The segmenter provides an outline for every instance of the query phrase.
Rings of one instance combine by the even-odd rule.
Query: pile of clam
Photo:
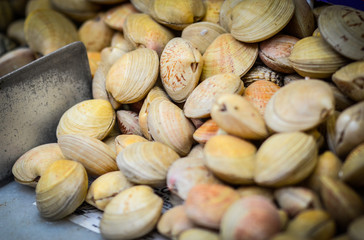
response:
[[[138,239],[154,230],[171,239],[325,239],[362,239],[364,223],[364,203],[362,194],[364,165],[364,12],[349,7],[336,5],[321,5],[311,8],[305,0],[133,0],[126,2],[119,0],[31,0],[27,2],[27,10],[22,33],[29,49],[39,56],[47,54],[71,42],[79,40],[83,42],[88,52],[92,77],[93,98],[76,104],[65,112],[59,121],[56,133],[58,142],[39,146],[27,152],[17,160],[13,167],[13,174],[17,182],[35,187],[37,207],[42,217],[51,220],[58,220],[70,214],[85,201],[104,212],[99,227],[105,239]],[[153,192],[153,188],[167,186],[172,194],[180,198],[182,203],[162,213],[163,199]],[[88,179],[95,180],[88,185]]]

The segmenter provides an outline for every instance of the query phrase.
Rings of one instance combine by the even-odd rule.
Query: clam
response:
[[[300,40],[295,44],[291,53],[289,60],[295,71],[300,75],[304,77],[317,78],[329,78],[336,71],[341,67],[348,63],[348,59],[344,57],[335,51],[323,38],[319,37],[307,37]]]
[[[158,54],[160,56],[163,50],[166,45],[174,36],[172,32],[168,29],[156,22],[147,14],[136,13],[128,15],[124,23],[123,28],[124,37],[136,48],[144,47],[149,48],[155,50]]]
[[[208,140],[204,148],[204,160],[207,167],[220,179],[231,184],[249,184],[253,183],[254,173],[254,167],[256,148],[254,145],[249,142],[239,138],[228,135],[217,135]]]
[[[106,47],[110,45],[113,34],[113,30],[106,25],[104,21],[105,14],[99,14],[99,15],[82,23],[78,30],[79,39],[83,42],[85,46],[88,51],[100,51]]]
[[[181,36],[182,38],[190,41],[193,46],[199,50],[201,54],[205,54],[204,53],[210,44],[221,34],[226,33],[225,29],[223,28],[219,25],[214,23],[208,22],[198,22],[190,25],[183,29]]]
[[[142,134],[141,129],[139,125],[138,114],[132,111],[124,110],[118,110],[116,113],[117,121],[119,128],[122,134],[129,134],[142,136]]]
[[[219,229],[222,218],[229,206],[239,199],[238,193],[233,189],[225,185],[217,184],[198,184],[193,187],[189,192],[184,204],[187,216],[195,223],[202,226],[214,229]]]
[[[180,155],[185,156],[188,154],[193,143],[193,134],[195,130],[193,125],[185,116],[182,110],[176,105],[172,102],[162,98],[153,100],[148,108],[148,115],[147,122],[150,133],[154,140],[166,144]]]
[[[264,197],[273,202],[274,198],[273,192],[271,189],[258,186],[243,186],[236,189],[236,190],[240,196],[242,198],[250,196],[256,196],[256,195]]]
[[[12,172],[14,176],[15,181],[25,185],[28,185],[32,187],[36,187],[39,177],[41,177],[49,166],[54,162],[65,158],[58,144],[56,143],[51,143],[47,144],[40,145],[31,149],[26,152],[16,160],[12,168]]]
[[[118,154],[116,161],[119,168],[124,174],[128,180],[134,183],[139,184],[146,184],[154,186],[157,186],[165,184],[168,169],[172,164],[175,161],[179,158],[179,155],[169,147],[159,142],[136,142],[138,143],[131,144]]]
[[[57,138],[65,134],[82,134],[102,140],[104,138],[109,134],[113,127],[115,123],[116,116],[114,111],[111,105],[107,100],[99,99],[91,99],[89,100],[85,100],[81,102],[76,104],[67,110],[62,116],[58,124],[56,132]]]
[[[95,179],[90,186],[85,200],[88,203],[103,211],[109,202],[119,193],[133,186],[125,177],[121,171],[113,171],[104,174]]]
[[[39,9],[46,9],[51,10],[52,8],[50,0],[29,0],[27,3],[25,11],[25,15],[27,16],[33,11]]]
[[[13,39],[18,43],[21,45],[26,45],[26,41],[25,37],[24,30],[25,19],[18,19],[9,24],[9,25],[7,28],[6,34],[9,38]]]
[[[259,44],[259,56],[263,63],[273,70],[284,73],[293,73],[295,72],[288,59],[295,44],[299,39],[295,37],[287,35],[279,34],[264,41]]]
[[[225,0],[220,9],[219,23],[225,30],[229,32],[231,31],[232,19],[232,12],[237,5],[244,0]]]
[[[328,44],[341,54],[346,57],[355,60],[364,60],[364,43],[363,39],[364,29],[363,21],[364,17],[364,11],[345,6],[339,5],[336,5],[325,8],[319,16],[318,21],[318,27],[320,31],[322,38],[326,40]]]
[[[321,123],[325,121],[334,111],[334,96],[331,88],[326,82],[319,80],[311,79],[313,80],[296,81],[289,84],[278,90],[269,101],[265,108],[264,118],[268,126],[275,131],[280,132],[296,131],[307,130],[319,125]]]
[[[364,143],[361,143],[361,144],[354,148],[349,154],[346,158],[344,163],[343,164],[339,174],[340,174],[340,178],[345,182],[353,186],[363,186],[364,182],[362,178],[362,174],[364,170]]]
[[[148,140],[141,136],[137,135],[122,134],[122,135],[117,136],[114,141],[115,141],[115,143],[116,151],[117,155],[128,146],[134,143],[141,142],[148,142]]]
[[[304,78],[296,73],[292,74],[289,74],[284,76],[283,81],[284,84],[282,85],[286,85],[292,82],[299,80],[304,80]]]
[[[332,80],[344,94],[354,100],[359,102],[364,100],[364,61],[357,61],[344,66],[337,71],[332,75]]]
[[[364,131],[362,131],[364,127],[364,101],[355,104],[346,109],[341,113],[336,121],[335,130],[335,141],[334,145],[337,156],[344,157],[352,150],[358,145],[364,142]]]
[[[203,0],[204,4],[205,4],[206,12],[202,20],[203,21],[214,23],[219,24],[220,12],[221,7],[224,2],[224,0]]]
[[[185,103],[183,108],[185,116],[191,118],[205,118],[210,116],[211,109],[213,105],[216,98],[220,95],[224,93],[231,93],[242,94],[244,91],[244,84],[236,74],[230,73],[223,74],[218,74],[211,77],[205,80],[198,85],[192,92],[187,99]]]
[[[168,95],[176,102],[184,102],[193,90],[198,84],[203,65],[203,60],[199,51],[195,48],[192,45],[189,41],[182,38],[174,38],[168,42],[161,55],[160,62],[160,74],[162,83]]]
[[[320,32],[318,28],[316,28],[314,32],[313,31],[312,36],[317,37],[321,37],[321,36]]]
[[[244,0],[235,6],[232,12],[231,34],[239,41],[252,43],[253,42],[260,42],[273,36],[279,32],[288,24],[294,13],[295,6],[293,0],[268,0],[270,1],[262,0]]]
[[[39,9],[40,10],[35,10],[30,13],[25,20],[24,29],[25,38],[29,46],[33,51],[41,54],[46,55],[68,44],[79,40],[77,30],[75,24],[63,15],[55,11],[51,10],[47,10]]]
[[[91,176],[99,176],[108,172],[115,171],[118,169],[115,161],[116,157],[115,151],[107,145],[101,141],[93,137],[83,135],[71,134],[67,134],[59,137],[58,139],[58,143],[65,157],[68,159],[80,162]]]
[[[126,53],[127,52],[134,50],[134,48],[132,44],[128,41],[125,38],[122,32],[120,32],[116,31],[116,33],[115,31],[111,40],[111,47],[114,47],[119,49]]]
[[[270,81],[264,80],[258,80],[256,81],[255,81],[246,88],[244,94],[245,99],[253,105],[259,112],[263,117],[264,115],[265,109],[270,99],[280,88],[278,85]]]
[[[310,6],[308,1],[302,0],[293,0],[295,7],[294,13],[290,21],[287,25],[285,29],[288,33],[296,37],[301,38],[307,37],[311,35],[315,29],[315,18],[312,10]]]
[[[109,70],[106,79],[106,89],[112,96],[117,101],[124,104],[137,102],[145,97],[149,91],[154,85],[158,77],[159,61],[157,53],[153,50],[146,48],[145,48],[132,51],[125,54],[114,63]]]
[[[138,10],[130,3],[126,3],[113,7],[106,11],[104,21],[110,28],[117,30],[121,32],[123,31],[123,25],[128,15],[132,14],[133,13],[138,13]]]
[[[78,22],[83,22],[96,16],[99,11],[101,10],[101,6],[100,5],[87,0],[49,0],[53,9],[60,12],[64,14],[71,19]]]
[[[224,239],[234,240],[237,239],[258,239],[256,240],[270,239],[281,230],[281,222],[278,210],[273,204],[272,202],[261,196],[250,196],[239,199],[232,204],[227,210],[223,216],[220,228],[220,236]]]
[[[211,119],[210,119],[205,122],[199,127],[196,130],[193,134],[193,139],[199,143],[204,144],[211,138],[216,135],[217,135],[219,128],[219,127],[215,121]]]
[[[329,116],[327,120],[324,125],[325,125],[326,139],[327,145],[330,151],[331,151],[336,154],[335,140],[336,136],[336,123],[339,116],[341,112],[336,111],[330,116]]]
[[[205,239],[214,240],[220,240],[219,234],[215,232],[207,229],[201,228],[195,228],[197,227],[190,229],[184,231],[179,235],[178,240],[207,240]]]
[[[109,239],[135,239],[147,234],[155,227],[161,214],[163,204],[163,200],[153,192],[153,189],[147,186],[140,185],[132,187],[123,191],[114,197],[105,208],[100,224],[100,229],[102,237]]]
[[[211,115],[212,119],[216,122],[219,127],[228,133],[242,138],[259,140],[260,139],[265,139],[269,133],[263,117],[255,107],[244,97],[237,94],[223,94],[216,98],[216,100],[211,109]]]
[[[0,72],[0,77],[13,71],[35,60],[34,52],[31,49],[23,47],[25,48],[18,48],[10,51],[6,53],[0,57],[0,63],[1,67]]]
[[[291,185],[300,182],[307,177],[314,169],[316,165],[318,157],[318,151],[317,146],[313,137],[301,132],[290,132],[288,133],[281,133],[275,134],[266,139],[258,149],[255,159],[255,170],[254,179],[257,184],[263,186],[275,187]],[[281,149],[278,152],[277,149]]]
[[[88,183],[88,177],[85,168],[78,162],[67,160],[57,160],[45,170],[36,187],[36,199],[37,207],[42,217],[48,220],[57,220],[61,219],[75,211],[84,201],[87,193]]]
[[[89,63],[90,70],[92,78],[93,76],[94,78],[95,73],[99,66],[101,61],[101,53],[96,51],[87,51],[87,55]]]
[[[248,87],[248,86],[256,81],[263,80],[269,81],[274,83],[281,87],[281,86],[285,85],[283,83],[283,75],[277,72],[276,72],[269,68],[263,65],[255,65],[241,78],[243,81],[245,86]]]
[[[224,73],[233,73],[241,77],[251,69],[257,58],[258,54],[258,44],[250,44],[237,41],[230,33],[225,33],[219,35],[208,47],[203,55],[204,63],[201,76],[201,81],[202,81],[214,75]]]
[[[355,102],[341,91],[335,84],[331,83],[329,83],[329,84],[333,91],[335,100],[335,110],[340,112],[344,110],[354,104]],[[339,82],[338,84],[340,84]],[[345,83],[344,84],[345,86]]]
[[[164,99],[169,100],[168,96],[167,95],[160,87],[156,86],[154,86],[149,92],[144,100],[142,107],[139,113],[139,124],[144,137],[149,140],[152,140],[152,136],[150,134],[148,127],[148,123],[147,118],[148,120],[148,114],[149,110],[148,109],[150,105],[155,99],[160,98]]]
[[[186,199],[189,192],[193,187],[199,184],[216,184],[221,183],[207,167],[205,166],[203,158],[199,157],[194,157],[190,156],[190,157],[181,158],[177,160],[172,164],[168,170],[167,177],[167,186],[170,190],[170,191],[178,196],[182,199]]]
[[[200,144],[198,144],[194,146],[191,149],[191,150],[187,156],[188,157],[193,157],[204,158],[204,154],[203,151],[204,145]]]

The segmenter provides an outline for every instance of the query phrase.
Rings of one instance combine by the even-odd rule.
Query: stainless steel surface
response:
[[[0,78],[0,183],[11,176],[11,169],[15,161],[25,152],[36,146],[47,143],[56,142],[56,129],[59,119],[66,110],[75,104],[81,101],[92,97],[91,88],[91,83],[92,79],[88,62],[86,50],[84,46],[81,42],[75,42],[64,47],[48,55],[38,59],[19,69]]]

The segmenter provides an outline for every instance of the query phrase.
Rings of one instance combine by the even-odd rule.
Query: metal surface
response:
[[[92,97],[91,88],[91,83],[92,79],[85,47],[81,42],[74,42],[50,54],[36,60],[19,69],[0,78],[0,183],[11,176],[11,169],[15,161],[24,153],[32,148],[42,144],[56,142],[56,129],[59,119],[66,110],[75,104],[81,101]]]

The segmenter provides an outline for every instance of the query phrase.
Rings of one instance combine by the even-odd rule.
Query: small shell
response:
[[[247,87],[255,81],[262,80],[270,81],[276,84],[281,87],[282,85],[283,87],[283,76],[279,73],[276,72],[269,68],[262,65],[257,65],[253,67],[252,67],[250,71],[249,71],[241,78],[243,81],[245,86]]]
[[[115,138],[115,143],[116,151],[117,155],[128,146],[134,143],[141,142],[148,142],[148,140],[141,136],[137,135],[127,135],[123,134],[125,135],[120,135]]]
[[[182,38],[173,38],[166,46],[163,51],[160,60],[160,74],[163,86],[169,96],[176,102],[184,102],[186,99],[197,85],[199,81],[203,65],[203,60],[199,51],[195,48],[192,45],[189,41]]]
[[[184,113],[186,117],[193,118],[204,118],[210,116],[211,109],[216,98],[220,95],[224,93],[231,93],[242,94],[244,91],[244,84],[236,74],[230,73],[226,73],[224,74],[218,74],[211,77],[200,83],[193,91],[189,96],[186,101],[184,105]]]
[[[334,96],[332,90],[328,84],[321,80],[313,80],[296,81],[289,84],[278,90],[269,101],[265,109],[264,118],[268,126],[275,131],[282,132],[308,130],[318,125],[326,120],[334,111]]]
[[[188,157],[193,157],[204,158],[204,154],[203,151],[204,145],[200,144],[196,144],[198,145],[193,146],[190,152],[187,156]]]
[[[342,92],[335,84],[331,83],[329,83],[329,84],[333,91],[335,100],[335,110],[340,112],[344,110],[354,104],[355,104],[355,102]]]
[[[119,193],[133,186],[125,177],[121,171],[112,171],[114,172],[109,172],[102,175],[93,181],[89,188],[85,201],[90,204],[103,211],[109,202]]]
[[[249,184],[253,183],[254,173],[255,154],[257,149],[254,145],[249,142],[233,136],[225,135],[219,135],[211,138],[206,144],[204,148],[204,158],[206,166],[219,178],[231,184]]]
[[[198,128],[196,130],[193,134],[193,139],[199,143],[204,144],[212,137],[216,135],[217,135],[219,128],[217,124],[214,120],[210,119],[205,122]]]
[[[0,77],[1,77],[35,60],[34,52],[31,49],[27,48],[17,48],[6,53],[0,57],[0,63],[1,67],[0,72]]]
[[[137,102],[145,97],[154,85],[158,77],[159,63],[159,59],[157,53],[153,50],[146,48],[142,48],[126,53],[114,63],[109,70],[106,79],[106,89],[115,99],[117,101],[124,104]]]
[[[287,25],[285,29],[289,34],[294,36],[298,38],[302,38],[307,37],[311,35],[315,29],[315,20],[313,12],[310,6],[307,1],[297,0],[292,1],[294,2],[295,8],[293,17]]]
[[[118,32],[116,31],[113,35],[111,42],[111,47],[114,47],[119,49],[125,52],[125,53],[130,51],[135,50],[135,49],[131,43],[127,40],[125,38],[122,32]]]
[[[109,102],[105,100],[99,99],[93,99],[89,100],[85,100],[73,106],[66,111],[62,116],[58,124],[56,134],[57,132],[57,138],[65,134],[82,134],[102,140],[104,138],[108,135],[114,126],[116,117],[114,110]]]
[[[117,120],[119,128],[122,134],[129,134],[142,136],[142,133],[139,124],[138,114],[132,111],[122,110],[118,110],[116,113]]]
[[[363,176],[364,168],[364,142],[353,149],[346,158],[343,164],[339,174],[340,174],[340,178],[345,182],[353,186],[359,186],[359,187],[364,185],[364,181],[362,177]]]
[[[89,63],[90,68],[91,76],[94,77],[95,73],[99,66],[101,61],[101,53],[96,51],[87,51],[87,55]]]
[[[27,16],[33,11],[39,9],[47,9],[52,10],[52,8],[50,0],[29,0],[27,3],[25,11],[25,15]]]
[[[181,36],[182,38],[190,41],[193,46],[199,50],[201,54],[205,54],[204,53],[210,44],[221,34],[226,33],[225,29],[220,26],[220,25],[208,22],[198,22],[190,25],[183,29]]]
[[[11,22],[7,28],[6,34],[9,38],[13,39],[18,43],[21,45],[26,45],[26,42],[24,30],[25,19],[19,19],[12,22]]]
[[[12,172],[14,176],[15,181],[19,183],[31,186],[36,187],[38,180],[38,178],[42,176],[48,167],[54,162],[65,158],[58,144],[56,143],[51,143],[49,144],[40,145],[29,150],[16,160],[12,168]]]
[[[179,155],[169,147],[159,142],[136,142],[138,143],[131,144],[118,154],[116,161],[119,168],[124,174],[128,180],[134,183],[139,184],[146,184],[154,186],[157,186],[165,184],[168,170],[172,163],[178,159]]]
[[[184,231],[179,235],[178,240],[207,240],[205,239],[214,240],[220,240],[220,237],[218,233],[204,228],[193,228],[185,231]]]
[[[291,0],[251,0],[245,0],[236,5],[232,12],[232,17],[231,34],[239,41],[252,43],[253,42],[260,42],[269,38],[279,32],[288,24],[294,13],[294,2]],[[259,12],[255,10],[259,8]]]
[[[92,1],[84,0],[49,0],[53,9],[64,14],[69,18],[77,22],[83,22],[96,16],[99,11],[100,11],[101,7],[100,5],[90,2]]]
[[[181,109],[172,102],[168,100],[160,98],[153,100],[148,108],[148,128],[153,139],[169,146],[181,156],[186,156],[189,152],[193,143],[193,138],[192,136],[195,130],[193,124],[186,118]]]
[[[231,31],[232,19],[232,13],[234,9],[239,3],[243,1],[244,0],[225,0],[221,7],[220,11],[219,22],[222,27],[227,31],[229,32]]]
[[[258,186],[244,186],[236,189],[240,196],[242,198],[250,196],[256,196],[256,195],[264,197],[269,200],[273,202],[274,200],[273,190],[269,188],[266,188]]]
[[[237,41],[230,33],[224,33],[215,38],[215,39],[208,47],[203,55],[204,63],[202,71],[201,80],[202,81],[214,75],[224,73],[233,73],[241,77],[251,69],[256,60],[258,56],[258,44],[250,44]]]
[[[104,22],[111,28],[117,30],[121,32],[123,31],[123,25],[128,15],[132,14],[133,13],[138,13],[138,10],[130,3],[126,3],[114,7],[109,9],[105,14],[105,17]]]
[[[99,176],[105,173],[117,170],[116,160],[116,153],[107,145],[101,141],[95,138],[86,136],[85,135],[67,134],[68,135],[63,135],[58,138],[58,143],[65,157],[68,159],[80,162],[86,169],[89,174],[93,176]]]
[[[203,21],[209,22],[217,24],[219,23],[220,14],[220,10],[222,5],[224,2],[224,0],[203,0],[204,3],[206,8],[206,13],[202,20]]]

